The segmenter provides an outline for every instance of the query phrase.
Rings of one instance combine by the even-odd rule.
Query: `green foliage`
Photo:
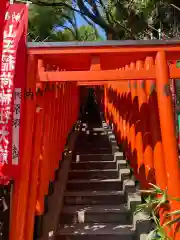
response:
[[[64,29],[66,30],[55,32],[57,33],[53,33],[52,37],[51,35],[51,40],[56,41],[74,41],[74,33],[68,29]]]
[[[75,31],[72,29],[66,29],[63,31],[59,31],[55,33],[51,36],[51,39],[55,41],[77,41],[75,40],[82,41],[103,41],[103,40],[98,34],[96,30],[91,26],[87,26],[82,26]]]
[[[31,4],[29,10],[29,40],[33,40],[42,41],[45,39],[49,39],[53,33],[54,31],[54,27],[56,26],[60,26],[64,25],[66,21],[65,14],[70,14],[72,13],[65,8],[55,7],[43,7]]]
[[[169,201],[180,201],[180,199],[176,198],[174,198],[168,195],[167,190],[161,190],[158,186],[151,184],[152,188],[153,189],[141,191],[142,193],[147,194],[147,197],[145,197],[145,203],[138,205],[135,214],[139,212],[146,212],[151,218],[154,221],[155,225],[155,229],[149,233],[148,239],[151,240],[171,240],[167,234],[167,226],[169,229],[173,226],[176,226],[176,231],[179,231],[180,217],[180,210],[173,211],[166,214],[164,220],[165,220],[163,224],[160,224],[160,221],[158,217],[160,209],[161,210],[165,210],[165,211],[170,208],[169,203]],[[166,226],[166,230],[165,232],[165,228]]]
[[[94,41],[103,40],[98,34],[97,30],[92,25],[82,26],[78,29],[76,25],[76,20],[74,14],[72,10],[63,6],[59,7],[44,6],[40,6],[31,4],[29,11],[29,27],[28,40],[31,41],[76,41],[74,40],[81,41]]]
[[[57,7],[64,10],[69,11],[79,12],[86,20],[92,24],[96,24],[100,26],[105,32],[107,36],[111,35],[113,39],[143,39],[147,38],[150,39],[152,35],[156,38],[158,37],[158,31],[159,27],[162,30],[164,38],[179,37],[180,19],[180,10],[177,9],[180,5],[179,0],[111,0],[67,0],[30,0],[35,4],[39,5],[40,7],[45,6]],[[63,18],[61,18],[61,14],[59,14],[61,20],[63,21]],[[51,18],[48,12],[48,18]],[[47,34],[43,34],[43,38],[44,36]]]
[[[179,68],[180,68],[180,63],[179,59],[176,63],[176,67]]]
[[[103,39],[98,35],[98,34],[96,30],[91,26],[82,26],[78,29],[79,35],[79,40],[82,41],[99,41]]]

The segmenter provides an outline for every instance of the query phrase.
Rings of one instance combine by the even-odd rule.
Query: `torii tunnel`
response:
[[[10,215],[10,240],[33,240],[34,226],[36,217],[43,215],[45,211],[44,199],[48,192],[49,184],[55,180],[55,173],[58,169],[65,147],[68,136],[79,117],[80,107],[87,92],[88,87],[93,87],[96,94],[96,99],[103,113],[107,124],[113,124],[117,142],[123,147],[124,154],[134,172],[136,178],[140,183],[141,189],[147,189],[150,183],[156,184],[163,190],[167,189],[169,195],[174,198],[180,198],[180,174],[172,99],[169,86],[170,79],[180,79],[180,70],[176,63],[180,58],[180,41],[163,41],[154,40],[150,41],[108,41],[100,43],[28,43],[28,55],[26,89],[30,89],[33,99],[25,101],[23,111],[24,118],[23,131],[23,153],[21,161],[23,173],[19,182],[15,182],[12,199],[12,209]],[[174,211],[180,209],[180,202],[173,200],[169,202],[169,211]],[[173,230],[173,239],[180,240],[179,233]]]

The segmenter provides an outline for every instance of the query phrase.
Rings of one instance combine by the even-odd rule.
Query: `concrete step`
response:
[[[85,190],[87,191],[76,191],[68,192],[70,191],[65,192],[64,203],[67,204],[72,204],[81,205],[85,204],[85,205],[89,204],[108,205],[117,205],[124,204],[126,201],[126,197],[123,191],[89,191]]]
[[[88,170],[99,169],[116,169],[117,165],[118,164],[114,161],[90,161],[86,162],[79,162],[75,163],[73,162],[71,166],[72,169],[86,170],[90,169]]]
[[[79,156],[79,160],[80,162],[93,161],[113,161],[114,159],[114,155],[112,154],[94,154],[90,153],[92,154],[82,154]],[[77,157],[74,161],[73,159],[73,162],[78,162],[76,161]]]
[[[118,223],[123,225],[132,224],[132,217],[130,213],[125,205],[118,205],[120,206],[114,205],[100,205],[102,206],[96,205],[65,205],[62,212],[61,219],[61,223],[67,223],[65,224],[76,223]]]
[[[121,179],[106,179],[104,180],[69,180],[67,184],[67,190],[73,191],[90,190],[110,190],[119,191],[117,190],[122,190],[122,181],[119,180]]]
[[[58,240],[78,239],[79,240],[90,240],[94,239],[101,240],[134,240],[135,238],[135,232],[133,231],[133,227],[130,225],[110,224],[97,224],[93,223],[95,224],[82,224],[62,225],[57,232],[55,239]]]
[[[97,179],[101,180],[106,179],[115,179],[119,177],[119,174],[118,169],[113,169],[92,170],[88,169],[90,170],[73,170],[69,172],[68,177],[69,180],[76,179]]]

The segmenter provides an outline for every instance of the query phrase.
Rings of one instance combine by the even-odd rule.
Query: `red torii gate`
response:
[[[180,78],[180,70],[172,61],[180,59],[180,41],[153,41],[110,41],[98,43],[28,43],[28,61],[26,87],[29,91],[31,101],[26,99],[24,109],[24,123],[23,150],[21,162],[24,173],[17,185],[13,197],[13,207],[11,219],[11,240],[32,240],[35,215],[41,216],[44,212],[44,197],[48,191],[49,181],[54,181],[54,172],[58,167],[59,157],[63,150],[68,133],[77,119],[79,110],[79,86],[104,85],[104,109],[107,122],[113,121],[119,143],[123,144],[126,155],[135,171],[136,177],[140,180],[142,188],[146,188],[149,181],[156,182],[164,191],[168,186],[168,193],[173,197],[180,197],[180,175],[178,161],[172,105],[169,90],[169,78],[175,79]],[[180,204],[173,200],[170,204],[171,210],[179,209]],[[147,105],[150,112],[149,120],[142,110]],[[153,96],[156,84],[157,101]],[[146,170],[144,176],[141,170],[142,164]],[[135,149],[137,153],[137,160],[133,154]],[[51,91],[47,91],[47,86],[51,86]],[[150,174],[152,170],[156,175]],[[138,105],[133,102],[139,101]],[[178,235],[173,239],[178,239]]]

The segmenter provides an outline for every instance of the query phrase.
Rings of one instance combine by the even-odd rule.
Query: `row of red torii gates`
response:
[[[99,43],[29,43],[25,51],[21,53],[21,59],[27,55],[26,74],[24,87],[29,90],[28,97],[22,100],[22,111],[23,115],[20,139],[20,174],[14,180],[14,185],[11,202],[10,223],[10,240],[32,240],[33,236],[35,216],[40,216],[44,214],[44,198],[48,193],[49,183],[54,181],[55,172],[58,168],[68,135],[78,118],[80,105],[82,100],[81,96],[87,93],[83,86],[94,86],[98,102],[105,114],[106,123],[113,123],[117,140],[123,147],[124,152],[132,168],[143,189],[148,187],[149,182],[154,183],[164,190],[168,188],[168,194],[175,198],[180,197],[180,173],[172,101],[169,86],[170,79],[180,79],[180,68],[177,67],[176,62],[180,57],[180,41],[153,41],[110,41]],[[174,200],[169,202],[169,211],[180,209],[180,202]],[[169,233],[174,239],[179,240],[180,236],[174,230]],[[20,64],[25,63],[21,60]],[[160,216],[164,216],[163,212]]]
[[[80,97],[82,90],[82,86],[95,86],[99,104],[104,108],[106,122],[113,122],[118,143],[123,145],[126,156],[129,160],[137,178],[140,182],[142,188],[147,188],[149,182],[155,183],[163,189],[168,188],[168,193],[174,198],[180,196],[180,174],[175,131],[175,126],[171,96],[169,88],[169,80],[180,78],[180,69],[176,67],[176,62],[180,57],[180,44],[175,41],[163,42],[159,41],[141,42],[128,41],[124,42],[107,42],[100,44],[71,44],[67,45],[55,43],[36,44],[28,44],[28,59],[26,89],[30,89],[34,97],[24,102],[23,147],[21,162],[23,173],[19,181],[15,183],[12,206],[10,239],[18,239],[33,240],[34,215],[42,215],[44,211],[44,196],[48,194],[48,186],[54,179],[54,172],[58,167],[68,134],[77,120],[81,101]],[[170,201],[170,211],[180,209],[180,203],[176,201]],[[51,87],[51,91],[47,91],[47,81]],[[37,94],[37,89],[41,89],[41,94]],[[179,239],[178,233],[173,239]]]

